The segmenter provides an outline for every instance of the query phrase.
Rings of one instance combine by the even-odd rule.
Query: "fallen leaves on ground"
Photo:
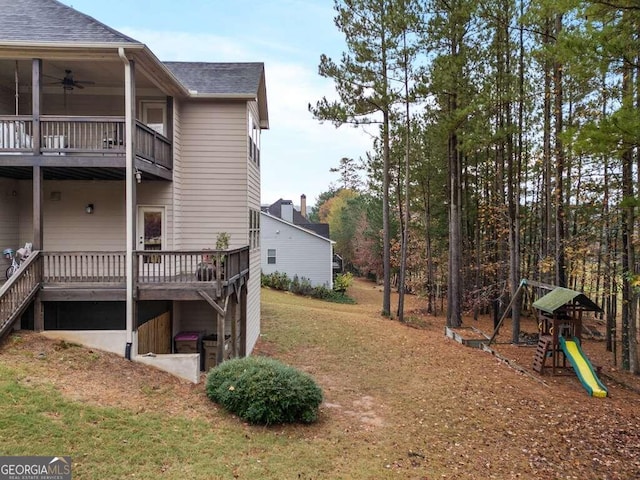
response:
[[[414,327],[380,317],[381,293],[378,286],[358,280],[348,293],[357,299],[358,305],[334,305],[271,291],[263,291],[263,335],[254,353],[274,356],[313,375],[326,393],[319,423],[308,427],[286,426],[271,433],[299,437],[320,455],[328,445],[342,450],[342,459],[327,468],[332,478],[475,479],[623,479],[640,478],[640,395],[622,385],[640,389],[640,379],[614,367],[602,341],[585,340],[583,347],[593,363],[602,367],[602,379],[611,394],[605,400],[589,397],[574,374],[561,376],[537,375],[531,371],[534,348],[507,345],[510,326],[504,325],[495,348],[503,356],[525,368],[532,376],[519,373],[488,353],[466,347],[444,336],[444,318],[424,315],[421,299],[410,296],[406,304]],[[20,372],[20,382],[34,385],[49,384],[72,400],[145,412],[164,412],[213,423],[218,411],[204,396],[203,385],[192,385],[150,367],[126,361],[117,355],[61,344],[30,332],[15,332],[0,349],[0,362]],[[465,320],[465,326],[473,326],[491,335],[491,319]],[[378,470],[375,476],[358,477],[353,468],[359,462]],[[293,332],[288,344],[277,338],[284,330]],[[534,322],[523,318],[523,329],[535,332]],[[307,472],[299,478],[318,478],[319,472]]]

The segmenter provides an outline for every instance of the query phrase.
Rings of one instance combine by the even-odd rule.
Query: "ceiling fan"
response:
[[[50,84],[53,85],[58,84],[62,86],[65,91],[69,91],[75,89],[73,88],[84,89],[86,85],[94,85],[96,82],[85,80],[75,80],[73,76],[73,72],[66,68],[64,77],[60,78],[48,75],[44,75],[57,81]]]

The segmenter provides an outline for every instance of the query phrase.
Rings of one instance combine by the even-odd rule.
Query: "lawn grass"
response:
[[[335,424],[326,410],[321,415],[321,420],[312,426],[296,425],[268,427],[251,427],[211,405],[211,415],[202,418],[168,417],[162,412],[147,411],[142,414],[125,408],[102,407],[67,398],[47,382],[40,370],[43,364],[34,360],[35,354],[27,349],[24,353],[25,364],[12,367],[0,366],[0,403],[8,407],[0,410],[0,432],[5,439],[2,452],[7,455],[72,455],[74,479],[117,478],[158,478],[229,479],[234,478],[253,479],[386,478],[385,460],[381,454],[370,455],[371,446],[357,427],[351,431],[342,424]],[[268,303],[274,301],[282,307],[281,319],[287,323],[286,329],[269,319],[272,309],[266,305],[264,337],[282,353],[313,349],[328,359],[337,354],[347,352],[350,359],[370,349],[364,347],[348,351],[348,336],[357,334],[351,325],[338,323],[338,318],[323,320],[323,312],[328,304],[338,312],[348,306],[273,292],[265,291]],[[96,369],[96,374],[106,373],[99,369],[100,356],[90,351],[79,362],[76,357],[80,348],[65,346],[58,353],[73,360],[72,373],[83,368]],[[142,384],[139,389],[150,398],[165,395],[163,391]],[[301,313],[305,314],[305,322],[298,323]],[[15,343],[26,341],[18,336]],[[200,387],[196,394],[205,395]]]
[[[588,398],[574,378],[547,379],[549,388],[502,365],[487,354],[444,339],[441,320],[421,317],[422,331],[380,316],[380,291],[373,285],[358,281],[350,292],[357,299],[358,305],[333,304],[266,289],[262,290],[262,335],[255,354],[272,356],[312,375],[323,389],[325,400],[316,424],[263,427],[249,426],[206,400],[203,385],[192,386],[147,367],[111,355],[74,346],[49,344],[38,335],[14,335],[0,350],[0,434],[3,455],[71,455],[75,480],[136,478],[281,480],[292,479],[411,479],[544,478],[615,479],[638,478],[640,467],[639,397],[613,385],[608,400]],[[74,379],[74,389],[64,388],[68,379]],[[409,297],[409,308],[420,300]]]
[[[59,455],[61,451],[73,457],[73,479],[120,478],[157,478],[162,474],[163,478],[226,479],[239,475],[244,478],[288,478],[290,466],[285,463],[285,471],[270,464],[273,458],[288,458],[292,453],[308,467],[316,470],[321,462],[314,453],[305,448],[300,449],[297,435],[286,435],[277,429],[251,428],[225,415],[217,421],[202,419],[170,418],[158,413],[136,414],[126,409],[97,407],[67,400],[49,386],[27,387],[13,379],[15,372],[0,366],[0,401],[4,408],[0,409],[0,429],[3,433],[3,455]]]

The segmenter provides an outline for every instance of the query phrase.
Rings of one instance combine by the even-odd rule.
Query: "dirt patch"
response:
[[[382,427],[385,423],[382,417],[379,416],[376,411],[377,403],[373,397],[369,396],[365,396],[351,402],[351,408],[346,408],[341,405],[336,403],[324,402],[323,407],[334,410],[342,414],[355,419],[364,425],[375,427]]]

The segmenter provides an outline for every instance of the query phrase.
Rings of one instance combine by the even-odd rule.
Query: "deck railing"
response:
[[[231,250],[158,251],[137,251],[138,279],[139,284],[153,284],[162,283],[167,284],[196,283],[203,284],[212,282],[222,284],[233,281],[249,271],[249,251],[248,246]]]
[[[248,246],[231,250],[158,251],[151,250],[134,252],[136,264],[136,282],[139,286],[169,284],[176,286],[181,284],[193,287],[213,283],[220,285],[234,281],[249,270],[249,251]],[[42,276],[44,284],[77,284],[81,283],[102,284],[124,284],[126,277],[126,259],[125,252],[99,252],[42,252]]]
[[[45,155],[125,155],[125,117],[113,116],[62,116],[42,115],[40,123],[41,133],[40,152]],[[33,117],[4,115],[0,117],[0,153],[33,153]],[[170,170],[173,166],[171,141],[141,122],[136,121],[135,137],[136,145],[136,157]]]
[[[124,283],[126,278],[125,257],[125,252],[43,252],[43,283],[84,283],[119,284]]]
[[[40,252],[32,252],[32,253],[24,263],[20,265],[18,271],[13,274],[0,289],[0,338],[9,329],[11,325],[28,305],[31,299],[37,292],[40,287],[42,268],[42,264],[40,261]]]
[[[136,132],[135,143],[137,156],[168,169],[172,168],[172,154],[171,142],[165,137],[146,125],[136,121]]]
[[[33,148],[32,135],[32,116],[0,116],[0,151],[10,153],[14,153],[31,152]]]
[[[124,117],[89,117],[67,116],[41,116],[41,129],[42,133],[41,150],[43,154],[65,154],[78,153],[89,154],[108,153],[113,154],[125,152],[124,123]]]

